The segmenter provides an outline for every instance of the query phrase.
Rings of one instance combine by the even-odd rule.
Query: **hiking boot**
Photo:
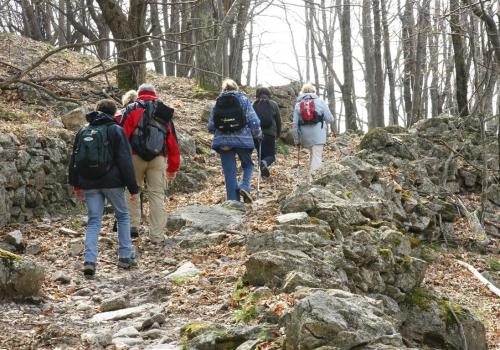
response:
[[[262,160],[264,161],[261,161],[260,166],[261,175],[264,177],[268,177],[270,176],[270,172],[268,167],[266,161]]]
[[[139,236],[139,229],[136,227],[131,227],[130,231],[131,237],[132,238],[138,238]]]
[[[119,258],[118,262],[117,264],[118,268],[129,269],[137,266],[137,263],[135,257],[130,257],[128,258]]]
[[[92,262],[84,262],[83,270],[84,276],[93,276],[95,275],[96,267],[96,263]]]
[[[250,204],[253,203],[253,200],[249,192],[243,189],[240,189],[239,191],[241,196],[243,197],[243,201],[246,203]]]

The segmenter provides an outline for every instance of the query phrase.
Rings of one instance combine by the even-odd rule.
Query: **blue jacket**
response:
[[[210,133],[214,134],[214,138],[212,144],[212,148],[217,151],[222,147],[242,148],[251,149],[255,147],[253,138],[260,138],[262,134],[260,126],[260,121],[253,108],[251,103],[245,95],[237,91],[229,91],[225,90],[222,94],[231,94],[237,97],[246,115],[247,124],[241,129],[235,132],[229,133],[224,133],[214,127],[214,108],[212,108],[208,125],[208,129]]]

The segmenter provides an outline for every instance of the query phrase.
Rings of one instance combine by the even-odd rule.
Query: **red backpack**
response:
[[[314,99],[310,98],[306,98],[301,100],[299,105],[300,107],[301,119],[299,125],[312,125],[321,122],[323,128],[323,116],[315,111],[315,104]]]

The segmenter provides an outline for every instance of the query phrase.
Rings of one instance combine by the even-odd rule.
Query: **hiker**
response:
[[[310,180],[313,173],[321,167],[323,147],[326,142],[327,134],[327,126],[333,122],[333,117],[326,103],[316,95],[316,88],[311,84],[308,83],[303,85],[294,108],[293,119],[293,126],[292,130],[295,144],[300,152],[301,147],[308,149],[310,153],[310,160],[308,172],[308,179]]]
[[[123,95],[121,100],[123,108],[116,111],[115,116],[114,116],[117,122],[120,123],[123,115],[125,112],[128,105],[131,104],[137,99],[138,95],[136,90],[129,90]]]
[[[74,187],[74,191],[78,198],[85,201],[88,209],[88,221],[85,239],[84,265],[83,269],[84,275],[91,276],[95,275],[98,250],[98,238],[101,227],[105,198],[113,206],[118,224],[119,255],[118,268],[129,268],[136,265],[133,253],[130,232],[129,215],[126,204],[124,186],[131,192],[131,200],[136,200],[138,191],[133,169],[130,147],[126,136],[122,128],[118,125],[113,117],[116,111],[116,103],[112,100],[100,100],[96,106],[96,111],[85,115],[89,125],[82,127],[76,135],[69,166],[69,183]]]
[[[142,84],[138,89],[138,98],[134,103],[127,106],[121,122],[132,148],[132,161],[137,182],[142,190],[146,182],[146,190],[150,205],[148,222],[149,230],[149,238],[152,244],[163,243],[166,223],[166,213],[164,204],[167,181],[171,182],[175,179],[180,163],[180,153],[172,120],[174,110],[163,103],[157,96],[154,86],[150,84]],[[131,230],[132,239],[138,237],[141,220],[141,206],[139,201],[128,200],[128,207],[130,212]]]
[[[265,87],[259,87],[256,91],[256,100],[253,104],[254,109],[259,118],[263,136],[261,144],[261,160],[260,167],[262,176],[266,177],[270,176],[269,166],[275,161],[275,152],[276,154],[275,142],[280,139],[281,129],[281,120],[279,108],[277,103],[271,99],[271,91]]]
[[[214,134],[212,148],[219,153],[225,180],[227,196],[227,200],[231,200],[240,201],[240,195],[246,203],[252,203],[251,190],[251,178],[253,173],[254,165],[252,158],[252,154],[254,146],[254,137],[259,143],[262,139],[262,132],[260,128],[260,122],[250,102],[244,94],[240,92],[237,83],[230,79],[225,79],[222,84],[222,92],[217,98],[215,105],[212,109],[208,125],[208,131]],[[236,154],[239,157],[243,171],[241,182],[238,185],[237,174]]]

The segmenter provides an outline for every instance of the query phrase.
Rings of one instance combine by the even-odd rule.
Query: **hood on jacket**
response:
[[[299,102],[304,99],[307,98],[313,99],[317,99],[319,97],[314,93],[305,93],[305,94],[298,96],[296,101]]]
[[[106,113],[99,111],[96,111],[89,113],[86,115],[86,119],[90,124],[94,125],[98,125],[108,123],[116,123],[115,119],[110,115]]]
[[[155,92],[151,91],[142,91],[138,93],[138,97],[136,101],[139,100],[146,100],[144,101],[150,100],[154,100],[158,99],[158,98]]]

